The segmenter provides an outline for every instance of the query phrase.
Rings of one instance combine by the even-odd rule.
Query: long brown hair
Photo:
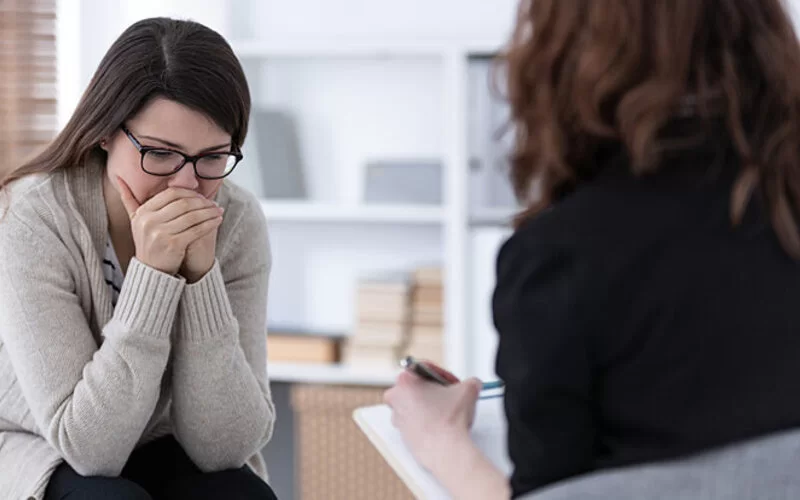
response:
[[[800,45],[786,6],[779,0],[521,0],[515,32],[500,61],[505,76],[507,96],[511,106],[515,145],[511,160],[511,176],[517,195],[528,206],[519,221],[536,214],[587,178],[584,171],[601,145],[612,141],[624,146],[636,174],[669,167],[658,162],[666,147],[659,134],[691,98],[693,113],[702,118],[723,117],[726,129],[741,160],[741,169],[731,197],[731,219],[737,224],[756,189],[762,196],[776,233],[787,252],[800,259],[798,219],[800,212]]]
[[[98,144],[119,129],[125,121],[135,114],[152,98],[159,96],[175,101],[205,114],[232,137],[233,146],[240,149],[246,136],[251,103],[249,90],[242,67],[228,43],[216,32],[196,22],[151,17],[133,24],[114,42],[102,60],[68,123],[44,151],[0,180],[0,190],[15,180],[33,174],[80,166],[91,153],[103,154]]]

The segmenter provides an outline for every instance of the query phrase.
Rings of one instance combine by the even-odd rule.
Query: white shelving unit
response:
[[[231,43],[247,70],[255,109],[281,109],[296,117],[308,191],[307,200],[261,200],[270,228],[275,261],[270,298],[270,317],[283,323],[302,324],[321,329],[350,331],[355,314],[353,300],[359,274],[440,262],[445,270],[445,358],[448,369],[465,377],[476,371],[478,337],[492,332],[474,331],[469,312],[473,309],[470,245],[472,231],[483,226],[509,226],[515,211],[509,208],[470,209],[469,163],[471,147],[468,121],[470,64],[473,58],[496,52],[505,40],[500,36],[481,40],[407,39],[272,39],[238,40]],[[363,185],[363,165],[371,158],[436,158],[442,162],[442,205],[368,205],[359,198]],[[388,385],[394,378],[364,370],[354,375],[350,368],[302,370],[281,366],[271,368],[272,380],[283,382],[304,381]],[[259,178],[243,179],[246,186],[258,186]],[[259,167],[245,163],[239,168],[255,170]],[[305,280],[304,291],[298,291],[298,280]],[[298,270],[295,275],[285,270],[284,266]]]
[[[299,201],[289,202],[277,202],[262,200],[262,208],[268,220],[276,222],[337,223],[345,223],[427,225],[441,225],[445,219],[445,212],[439,207],[431,207],[410,205],[406,206],[350,206]]]
[[[330,366],[307,364],[277,363],[269,363],[269,377],[273,382],[294,383],[347,385],[376,386],[389,386],[394,383],[399,371],[379,370],[373,370],[361,367],[353,367],[345,365]]]
[[[306,175],[307,200],[263,200],[261,205],[269,224],[274,260],[270,291],[269,316],[275,323],[300,324],[323,331],[350,331],[356,314],[354,301],[359,274],[407,268],[439,261],[444,269],[444,342],[446,367],[457,375],[493,378],[496,341],[489,312],[495,255],[517,210],[510,207],[474,207],[471,192],[480,182],[471,177],[471,157],[476,154],[476,128],[468,124],[474,90],[474,58],[498,51],[505,35],[488,40],[373,39],[328,39],[236,41],[233,45],[248,72],[255,108],[281,109],[295,115]],[[360,198],[363,187],[363,165],[373,157],[439,159],[442,166],[441,205],[369,205]],[[291,384],[313,384],[388,387],[396,380],[398,369],[270,363],[267,369],[275,391],[279,414],[290,413]],[[284,460],[295,452],[291,429],[283,427],[266,455],[273,472],[291,477],[294,473]],[[294,487],[280,484],[287,497]],[[259,179],[255,177],[244,185],[258,186]]]
[[[279,109],[295,115],[304,166],[307,200],[262,200],[262,207],[269,224],[274,261],[270,290],[269,317],[277,324],[303,324],[322,331],[351,331],[355,315],[356,284],[361,273],[388,271],[439,262],[444,268],[444,354],[446,367],[459,376],[493,377],[496,340],[491,320],[490,304],[495,255],[517,210],[493,206],[476,208],[472,194],[482,181],[472,173],[473,157],[485,152],[489,140],[475,139],[490,129],[470,124],[476,81],[476,60],[500,49],[509,32],[500,29],[489,36],[433,37],[362,36],[276,37],[234,41],[233,46],[248,72],[255,108]],[[373,159],[438,159],[442,164],[441,205],[376,205],[363,202],[363,165]],[[388,387],[395,382],[399,370],[348,366],[315,366],[270,362],[268,370],[279,415],[291,413],[292,384],[315,384]],[[291,427],[283,424],[266,454],[273,477],[293,477],[295,473],[290,464],[297,445]],[[291,480],[279,484],[275,484],[288,499],[293,494]],[[441,0],[430,7],[451,1],[454,8],[466,8],[470,0]],[[515,5],[517,0],[497,0],[499,10]],[[484,0],[472,4],[478,10],[487,8]],[[484,112],[489,105],[484,99],[479,108]],[[244,184],[258,186],[258,178]]]
[[[513,221],[519,210],[514,208],[485,208],[470,214],[470,223],[474,226],[509,226]]]

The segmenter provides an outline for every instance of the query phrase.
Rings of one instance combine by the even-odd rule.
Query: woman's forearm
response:
[[[177,438],[187,453],[201,470],[208,472],[240,467],[263,448],[270,439],[274,423],[274,407],[270,398],[268,388],[261,387],[253,375],[241,349],[231,337],[221,339],[201,341],[183,341],[175,350],[172,388],[173,392],[172,418]]]
[[[271,435],[274,419],[274,408],[267,383],[262,384],[249,363],[239,339],[241,326],[232,313],[218,265],[201,280],[186,287],[179,311],[179,324],[174,348],[173,387],[173,404],[172,409],[176,435],[187,453],[203,471],[212,471],[240,467],[266,444]]]
[[[510,498],[510,488],[507,477],[489,461],[470,439],[468,433],[454,440],[446,447],[446,451],[431,469],[432,473],[449,492],[455,500],[465,500],[506,499]]]

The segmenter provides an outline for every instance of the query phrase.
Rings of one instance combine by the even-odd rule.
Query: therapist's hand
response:
[[[401,433],[406,444],[417,460],[435,475],[446,472],[448,465],[452,460],[452,450],[470,441],[469,430],[474,419],[476,404],[481,388],[481,382],[475,378],[446,387],[434,383],[425,381],[412,373],[403,371],[399,376],[396,385],[385,393],[384,400],[392,409],[392,421]]]

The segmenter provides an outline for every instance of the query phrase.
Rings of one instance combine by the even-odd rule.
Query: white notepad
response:
[[[379,452],[409,488],[416,498],[426,500],[445,500],[451,498],[441,485],[413,457],[404,443],[400,434],[391,422],[391,410],[386,404],[356,409],[353,415],[356,422]],[[471,433],[474,442],[490,461],[508,475],[512,468],[507,452],[507,426],[501,398],[478,401],[475,419]]]

